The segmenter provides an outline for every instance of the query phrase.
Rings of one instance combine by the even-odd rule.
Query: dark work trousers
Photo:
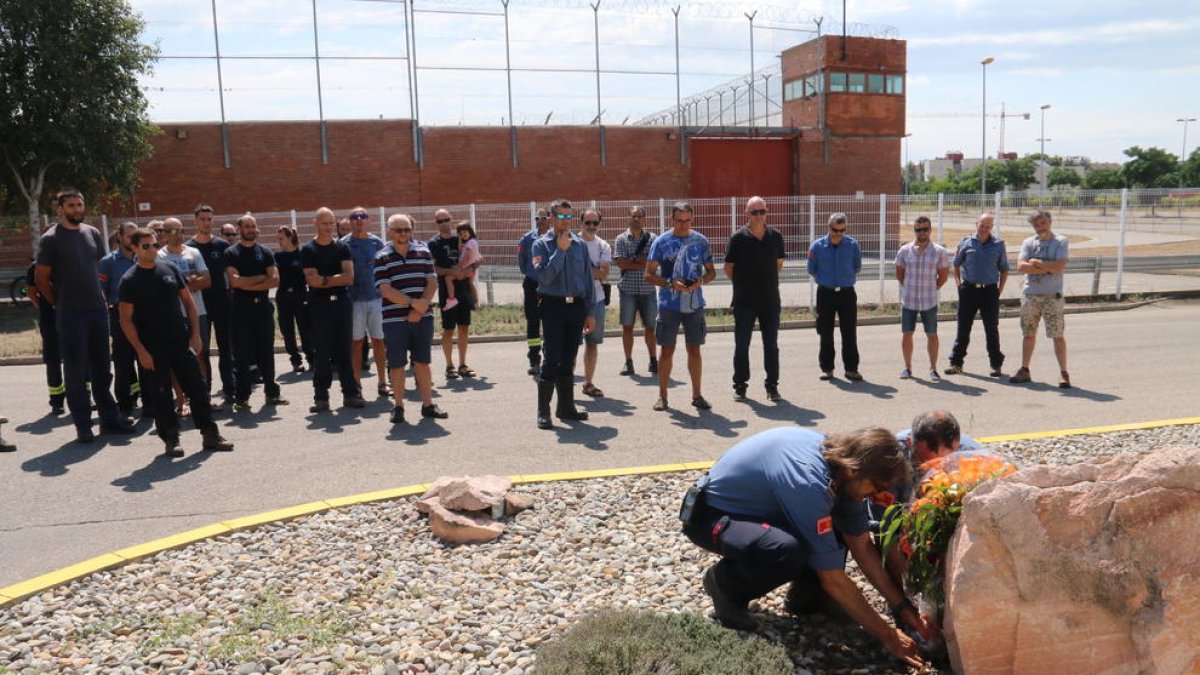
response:
[[[180,432],[179,419],[175,411],[175,399],[172,384],[172,372],[190,402],[193,422],[197,429],[202,430],[215,426],[213,422],[207,383],[201,373],[198,359],[190,350],[185,341],[178,344],[156,346],[151,352],[154,363],[154,371],[147,371],[139,366],[139,378],[143,385],[143,401],[150,404],[154,417],[156,429],[161,440],[178,440]]]
[[[234,294],[231,304],[235,362],[236,398],[241,401],[247,401],[254,386],[249,367],[256,366],[262,379],[266,397],[279,397],[280,390],[275,378],[273,345],[275,328],[273,307],[267,296],[247,296]]]
[[[745,307],[735,306],[733,310],[735,325],[735,340],[733,382],[734,388],[744,390],[747,385],[750,375],[749,351],[755,322],[758,322],[762,340],[765,376],[764,385],[768,387],[778,386],[779,372],[778,333],[780,320],[780,307]]]
[[[110,369],[109,322],[107,309],[99,308],[87,310],[57,310],[57,328],[60,342],[67,402],[74,424],[79,428],[91,427],[91,399],[95,400],[101,423],[116,424],[119,418],[118,410],[110,389],[112,378]],[[91,384],[91,396],[88,391],[89,380]]]
[[[836,353],[833,335],[836,316],[840,328],[842,343],[842,360],[846,371],[857,371],[860,359],[857,344],[857,296],[853,287],[844,287],[839,291],[823,286],[818,286],[816,300],[817,321],[815,326],[820,337],[819,364],[821,371],[833,371]]]
[[[218,371],[221,383],[222,392],[226,398],[232,398],[236,392],[236,381],[235,356],[232,343],[231,302],[226,293],[214,291],[203,295],[212,333],[215,337],[218,353]],[[204,356],[207,370],[210,374],[214,372],[211,366],[210,353],[211,344],[203,344]],[[214,378],[210,377],[209,388],[211,390]]]
[[[352,305],[346,293],[342,292],[332,297],[322,294],[311,294],[309,301],[309,312],[311,324],[310,339],[314,349],[313,374],[314,399],[328,401],[333,370],[336,369],[343,396],[352,396],[360,393],[355,379],[351,360],[352,348],[351,328],[352,318]]]
[[[136,367],[136,355],[133,349],[120,326],[118,308],[114,306],[109,308],[109,323],[112,336],[112,359],[114,371],[114,394],[117,405],[123,415],[131,414],[140,390]]]
[[[554,383],[561,377],[571,376],[583,333],[584,324],[588,316],[586,304],[582,298],[578,298],[569,304],[564,297],[541,295],[540,300],[540,315],[544,339],[540,378],[541,382]]]
[[[792,533],[772,523],[765,523],[761,520],[730,514],[706,507],[703,513],[698,513],[689,526],[684,529],[685,535],[694,543],[704,549],[722,556],[714,571],[719,586],[736,604],[743,604],[765,595],[783,584],[798,580],[811,583],[815,575],[808,566],[809,550]],[[719,532],[714,539],[713,531]]]
[[[56,405],[61,406],[65,399],[66,390],[63,378],[63,372],[57,325],[56,311],[48,302],[40,301],[39,306],[38,326],[42,344],[42,361],[45,366],[49,399],[49,403],[52,407]]]
[[[305,359],[311,364],[313,360],[313,346],[310,334],[310,321],[307,294],[306,289],[279,289],[275,298],[279,328],[288,354],[293,367],[299,366]],[[299,335],[299,348],[297,344],[297,331]]]
[[[540,365],[540,361],[543,342],[541,335],[541,321],[537,288],[537,282],[528,277],[524,277],[522,285],[524,300],[523,305],[526,324],[526,332],[528,353],[528,359],[531,366],[536,367]]]
[[[958,290],[957,329],[956,339],[949,358],[951,365],[962,366],[968,350],[975,314],[979,313],[983,324],[989,361],[992,368],[999,369],[1003,364],[1005,356],[1000,349],[998,328],[1000,300],[998,286],[994,284],[979,287],[969,284],[962,284]]]

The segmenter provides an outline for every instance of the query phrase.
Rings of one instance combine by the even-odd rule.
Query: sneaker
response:
[[[952,364],[943,371],[948,375],[952,375],[961,374],[963,371],[962,364]]]
[[[653,410],[658,411],[664,411],[668,409],[668,404],[666,398],[660,396],[653,405]]]
[[[234,401],[232,408],[234,412],[245,412],[250,410],[251,408],[248,400],[239,399]]]
[[[265,401],[267,405],[285,406],[291,404],[288,400],[283,398],[278,394],[273,396],[267,396]]]
[[[1064,371],[1060,371],[1060,380],[1057,386],[1062,389],[1068,389],[1072,388],[1069,375],[1067,371],[1063,370]]]
[[[444,303],[443,311],[447,311],[451,310],[459,304],[458,298],[450,298]]]
[[[390,419],[391,424],[405,424],[404,409],[400,405],[392,408]]]
[[[649,361],[648,368],[648,372],[652,374],[658,374],[658,360],[652,357]]]
[[[292,365],[292,369],[293,373],[300,374],[306,372],[306,368],[303,363],[296,363]]]
[[[1027,383],[1031,382],[1031,377],[1029,369],[1025,367],[1022,367],[1008,379],[1010,383]]]
[[[212,413],[223,412],[225,407],[223,402],[219,400],[210,400],[210,410]]]
[[[330,411],[330,405],[328,399],[315,399],[313,405],[309,409],[309,413],[321,413]]]
[[[624,376],[632,376],[635,372],[633,363],[631,359],[627,359],[624,363],[623,369],[619,372],[619,375]]]
[[[360,409],[366,407],[366,401],[358,394],[344,397],[343,402],[344,407]],[[328,408],[327,403],[326,406]]]
[[[825,381],[830,381],[833,377],[833,370],[823,370],[819,378],[820,380]]]
[[[766,387],[767,397],[769,401],[774,402],[779,402],[782,398],[778,389],[777,386],[771,385]]]
[[[913,376],[911,370],[906,368],[901,371],[899,375],[899,379],[909,379]]]
[[[929,373],[929,380],[934,383],[938,383],[942,380],[937,370],[930,370]]]
[[[1001,366],[993,366],[990,373],[990,377],[1003,377],[1003,372]]]
[[[739,387],[735,387],[734,392],[733,400],[736,402],[744,402],[748,400],[746,394],[747,388],[743,386]]]
[[[449,417],[448,413],[442,410],[435,404],[428,405],[423,405],[421,409],[421,415],[423,418],[446,419]]]
[[[846,371],[845,374],[846,378],[851,381],[862,381],[864,378],[858,371],[854,370],[852,371]]]
[[[716,620],[727,627],[739,630],[753,631],[757,629],[758,623],[750,614],[747,606],[734,601],[721,589],[716,579],[715,567],[710,567],[703,577],[703,586],[706,593],[710,596],[714,608],[713,615]]]
[[[710,410],[712,407],[710,403],[702,396],[697,396],[692,399],[691,404],[699,410]]]

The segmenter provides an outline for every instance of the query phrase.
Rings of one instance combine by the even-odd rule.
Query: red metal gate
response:
[[[789,195],[795,193],[794,142],[791,138],[710,138],[689,138],[690,175],[691,181],[689,196],[694,198],[759,195]]]

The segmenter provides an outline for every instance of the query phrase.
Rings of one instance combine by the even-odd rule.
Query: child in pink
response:
[[[456,267],[459,271],[470,272],[469,283],[472,304],[476,308],[480,307],[477,290],[475,286],[473,270],[482,262],[483,258],[479,250],[479,245],[475,230],[468,221],[464,221],[457,226],[457,233],[460,240],[458,261]],[[443,309],[449,310],[458,305],[459,301],[455,294],[454,282],[446,285],[448,298]]]

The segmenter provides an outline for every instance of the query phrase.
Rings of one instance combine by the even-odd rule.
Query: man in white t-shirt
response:
[[[163,222],[160,244],[164,244],[157,254],[159,259],[175,265],[183,275],[198,310],[201,341],[202,346],[209,344],[209,334],[210,328],[202,291],[211,285],[211,276],[202,253],[198,249],[185,245],[182,222],[176,218],[167,218]],[[210,377],[205,360],[200,359],[200,368],[206,380]]]
[[[593,308],[593,316],[595,320],[595,328],[585,335],[584,371],[585,381],[581,391],[586,395],[598,398],[605,394],[592,382],[598,359],[598,345],[603,342],[605,318],[608,296],[604,293],[603,286],[606,282],[613,259],[611,246],[597,234],[601,221],[601,216],[597,210],[586,210],[583,215],[583,229],[580,235],[586,246],[592,263],[596,302]]]

